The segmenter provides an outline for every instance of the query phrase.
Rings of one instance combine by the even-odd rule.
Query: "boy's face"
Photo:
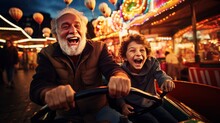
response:
[[[138,44],[134,41],[132,41],[128,46],[126,53],[126,57],[125,61],[126,59],[129,63],[130,64],[130,68],[129,68],[131,71],[136,73],[140,72],[140,71],[144,65],[145,62],[147,58],[146,50],[144,46],[145,45],[139,44]]]

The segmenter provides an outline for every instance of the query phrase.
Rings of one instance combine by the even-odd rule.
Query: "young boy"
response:
[[[138,88],[149,93],[156,95],[156,87],[154,81],[156,79],[160,88],[164,91],[168,91],[166,92],[172,91],[175,87],[175,85],[171,77],[167,75],[164,71],[161,70],[159,61],[154,57],[151,57],[150,54],[151,49],[150,44],[146,41],[145,37],[139,34],[132,34],[123,38],[123,42],[121,47],[120,49],[120,53],[123,59],[124,59],[124,63],[122,64],[122,68],[127,72],[131,80],[131,83],[132,87]],[[120,106],[123,114],[127,116],[135,111],[137,111],[143,109],[143,107],[149,107],[152,105],[152,101],[136,95],[129,94],[129,95],[123,98],[117,100],[118,105]],[[162,122],[168,122],[170,123],[179,122],[174,118],[164,108],[160,106],[159,107],[151,111],[139,116],[134,119],[133,118],[133,122],[142,123],[151,122],[155,123]]]

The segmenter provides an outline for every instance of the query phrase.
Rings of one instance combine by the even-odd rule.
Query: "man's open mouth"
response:
[[[77,37],[73,37],[71,38],[67,38],[68,42],[71,43],[78,43],[79,42],[79,38]]]

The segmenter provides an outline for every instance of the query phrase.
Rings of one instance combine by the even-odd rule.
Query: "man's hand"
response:
[[[131,111],[135,109],[130,105],[128,104],[124,104],[122,107],[122,114],[126,116],[129,116],[127,115],[131,114],[135,112]]]
[[[175,83],[174,82],[170,80],[166,80],[161,86],[161,90],[164,91],[168,92],[173,90],[175,87]]]
[[[57,87],[49,90],[45,92],[45,102],[49,107],[50,109],[54,110],[58,109],[62,109],[69,110],[70,108],[74,108],[75,106],[74,96],[75,92],[71,87],[70,85],[61,85]]]
[[[127,96],[129,94],[131,86],[131,82],[129,78],[124,74],[120,75],[113,76],[111,77],[108,84],[109,92],[110,96],[118,98],[125,96]]]

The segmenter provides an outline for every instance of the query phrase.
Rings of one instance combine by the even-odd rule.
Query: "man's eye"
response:
[[[81,25],[80,27],[80,24],[75,24],[75,26],[74,24],[75,28],[80,29]]]
[[[61,28],[64,29],[68,29],[69,27],[69,25],[65,24],[66,25],[62,25]]]

